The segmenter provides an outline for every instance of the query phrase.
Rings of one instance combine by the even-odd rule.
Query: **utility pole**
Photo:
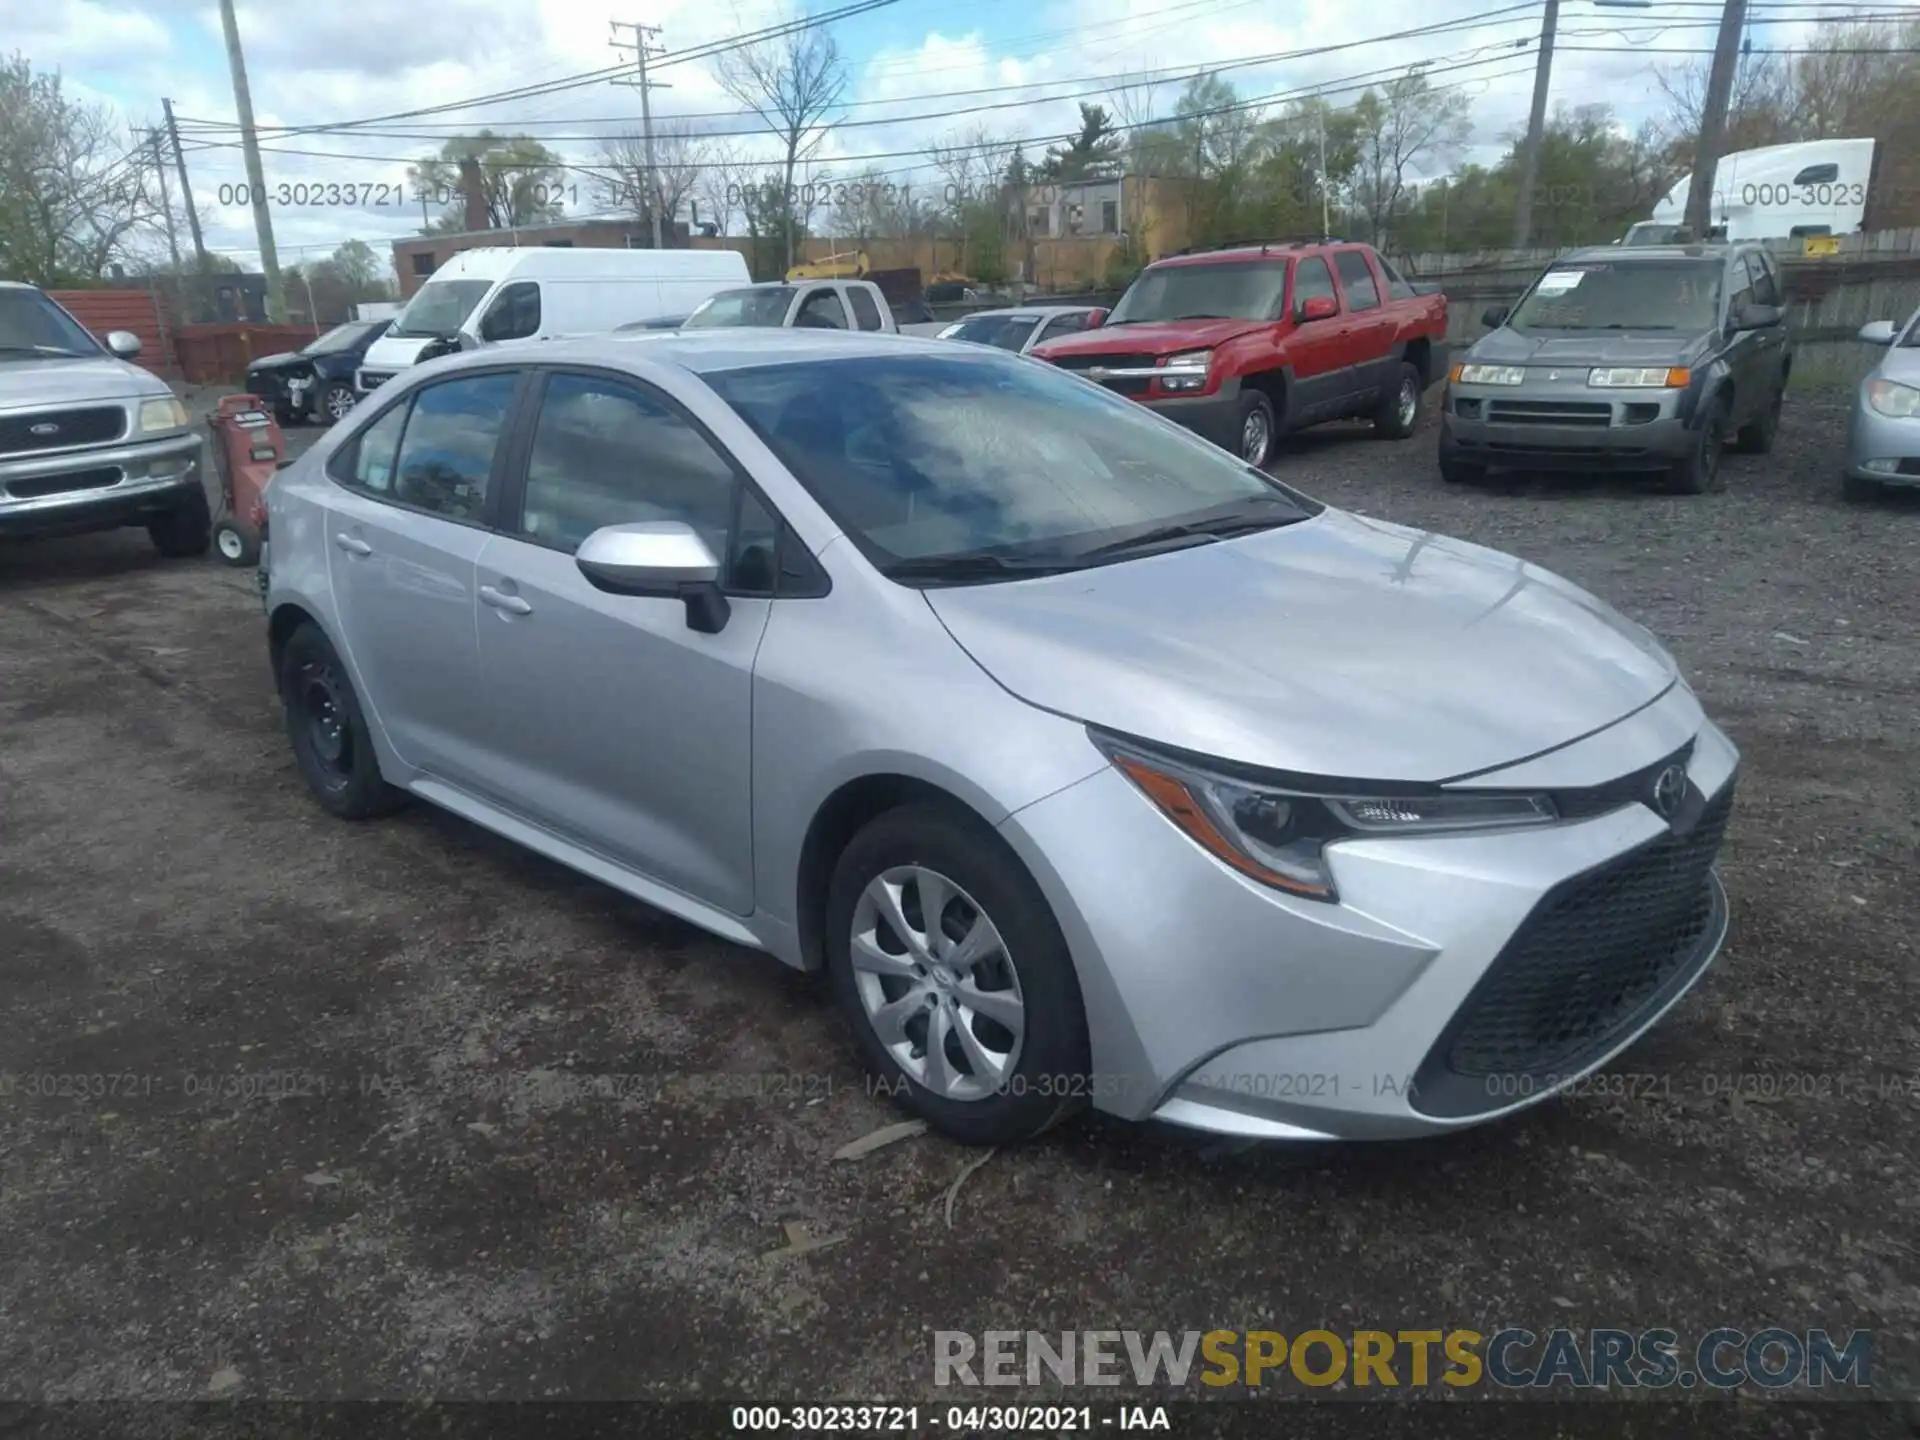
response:
[[[242,143],[258,243],[267,284],[267,312],[270,323],[285,324],[287,317],[283,283],[278,263],[249,89],[233,0],[219,0],[238,117],[242,132]]]
[[[1537,182],[1550,82],[1553,49],[1557,28],[1558,0],[1546,0],[1527,135],[1525,140],[1520,191],[1517,201],[1513,245],[1516,250],[1525,250],[1530,243],[1532,201]]]
[[[1690,180],[1685,222],[1697,240],[1708,240],[1712,227],[1712,201],[1717,163],[1724,142],[1728,107],[1739,58],[1740,40],[1746,21],[1746,0],[1726,0],[1712,64]]]
[[[1330,239],[1330,215],[1326,152],[1326,104],[1322,101],[1315,106],[1318,119],[1318,172],[1322,219],[1322,240]]]
[[[656,250],[663,248],[662,209],[663,196],[656,166],[650,104],[650,89],[672,87],[648,77],[647,66],[648,58],[657,58],[664,52],[653,43],[661,32],[659,27],[633,22],[612,21],[610,25],[616,36],[610,43],[616,50],[634,49],[636,56],[636,76],[630,80],[616,79],[615,83],[637,86],[640,93],[645,174],[646,208],[651,220],[652,244]],[[621,30],[632,30],[635,38],[630,45],[617,38]]]
[[[209,272],[209,262],[184,160],[171,100],[163,98],[163,106],[177,170],[183,193],[183,201],[196,254],[198,269],[203,276]]]
[[[166,177],[166,166],[160,133],[157,127],[151,127],[150,132],[150,143],[153,149],[162,202],[162,208],[172,268],[177,285],[181,272],[181,260]]]

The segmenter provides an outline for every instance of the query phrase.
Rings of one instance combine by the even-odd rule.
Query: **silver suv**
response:
[[[104,348],[72,315],[36,287],[0,281],[0,538],[43,536],[143,525],[163,556],[186,557],[205,553],[210,539],[210,511],[202,481],[204,440],[190,428],[188,410],[163,381],[129,362],[140,352],[139,338],[126,331],[111,332]]]

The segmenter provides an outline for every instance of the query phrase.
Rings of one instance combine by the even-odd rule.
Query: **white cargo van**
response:
[[[1875,141],[1869,137],[1790,143],[1725,154],[1716,165],[1711,211],[1714,237],[1733,241],[1851,234],[1863,228],[1869,191],[1874,178]],[[1654,209],[1651,220],[1630,229],[1626,243],[1649,243],[1660,228],[1683,223],[1692,177],[1683,177]]]
[[[438,269],[405,306],[386,334],[369,347],[354,380],[362,396],[414,362],[453,350],[579,334],[609,332],[631,323],[687,314],[715,292],[750,280],[744,257],[736,251],[512,247],[488,247],[460,252]]]

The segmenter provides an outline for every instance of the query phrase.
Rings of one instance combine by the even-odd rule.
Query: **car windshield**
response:
[[[782,325],[794,292],[790,286],[730,290],[719,292],[697,307],[685,322],[683,328],[763,327],[776,328]]]
[[[302,354],[313,355],[336,353],[350,349],[376,327],[378,322],[350,322],[337,326],[306,346]]]
[[[1197,318],[1266,319],[1277,313],[1284,287],[1285,261],[1251,261],[1169,265],[1148,269],[1138,277],[1116,305],[1106,324],[1111,325]]]
[[[1916,311],[1914,315],[1908,320],[1900,348],[1920,349],[1920,311]]]
[[[1638,247],[1679,243],[1685,232],[1685,226],[1655,222],[1641,222],[1629,228],[1623,243],[1627,246]]]
[[[1545,273],[1505,323],[1513,330],[1568,330],[1581,331],[1643,329],[1703,331],[1718,324],[1722,261],[1685,259],[1581,262],[1556,266]]]
[[[956,573],[1006,566],[1008,579],[1043,565],[1068,569],[1121,557],[1115,547],[1189,523],[1262,528],[1304,519],[1322,508],[1198,437],[1170,426],[1132,402],[1073,375],[994,351],[956,348],[953,356],[866,356],[711,373],[705,380],[759,435],[883,572],[934,577],[943,561]]]
[[[942,333],[943,338],[959,340],[989,345],[997,348],[1018,352],[1031,335],[1038,321],[1030,317],[984,316],[971,318],[959,322]]]
[[[38,290],[3,288],[0,292],[0,361],[28,358],[89,357],[99,355],[100,348],[87,331]]]
[[[389,334],[404,337],[419,337],[451,334],[459,329],[482,299],[493,287],[494,282],[485,280],[445,280],[428,282],[412,299],[394,322]]]

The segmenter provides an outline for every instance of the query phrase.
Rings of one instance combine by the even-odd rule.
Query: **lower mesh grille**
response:
[[[1684,833],[1671,833],[1601,868],[1563,883],[1541,901],[1481,979],[1416,1074],[1416,1106],[1425,1113],[1449,1117],[1500,1109],[1582,1071],[1633,1031],[1688,982],[1724,923],[1724,899],[1711,873],[1731,812],[1734,788],[1730,782]]]

